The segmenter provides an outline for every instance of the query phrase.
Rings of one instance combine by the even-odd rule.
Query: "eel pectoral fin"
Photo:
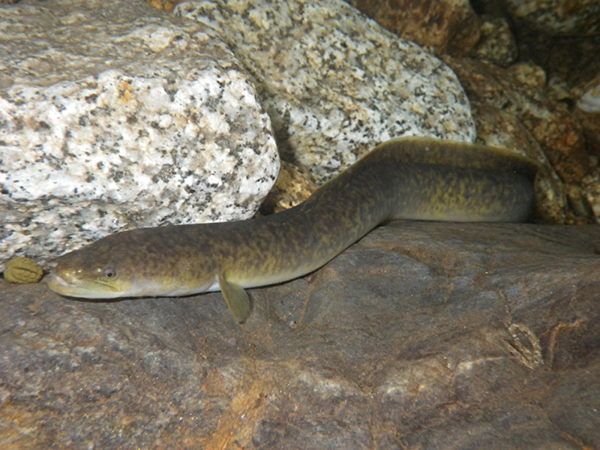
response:
[[[248,318],[250,311],[250,304],[248,295],[240,285],[227,281],[224,276],[220,275],[217,278],[220,289],[231,313],[237,322],[242,323]]]

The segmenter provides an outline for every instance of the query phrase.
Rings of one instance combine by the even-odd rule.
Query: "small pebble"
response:
[[[43,269],[35,262],[31,259],[24,257],[15,257],[7,262],[4,271],[4,278],[8,281],[12,283],[22,284],[35,283],[39,282],[43,275]]]

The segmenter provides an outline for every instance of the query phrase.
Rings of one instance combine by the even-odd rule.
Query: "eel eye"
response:
[[[106,268],[105,268],[103,273],[106,278],[114,278],[116,275],[116,271],[114,268],[110,267]]]

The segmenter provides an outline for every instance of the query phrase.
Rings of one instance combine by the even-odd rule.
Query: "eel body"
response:
[[[521,222],[530,219],[534,209],[533,183],[538,169],[537,164],[505,150],[470,144],[421,138],[400,138],[383,143],[344,172],[321,187],[301,205],[274,215],[237,222],[171,226],[133,230],[110,235],[84,248],[60,257],[48,280],[49,289],[66,296],[101,299],[106,298],[154,296],[180,296],[221,290],[234,318],[242,323],[249,315],[250,305],[244,289],[284,282],[318,269],[381,223],[393,219],[407,219],[473,222]]]

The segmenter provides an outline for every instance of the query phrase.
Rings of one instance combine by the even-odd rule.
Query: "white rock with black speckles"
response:
[[[62,1],[35,5],[1,6],[0,40],[0,271],[10,256],[25,254],[40,262],[120,229],[172,224],[241,219],[251,217],[277,177],[279,161],[269,119],[256,98],[246,72],[215,32],[203,25],[163,14],[140,2]]]
[[[289,152],[311,170],[317,181],[322,182],[340,172],[376,145],[391,138],[407,135],[421,135],[472,142],[475,138],[475,128],[467,98],[454,73],[438,59],[411,42],[398,38],[341,0],[299,0],[279,1],[257,0],[230,1],[224,0],[204,0],[178,4],[175,13],[211,26],[218,31],[255,78],[264,105],[271,117],[281,152]]]
[[[576,106],[584,112],[587,113],[593,113],[595,114],[600,113],[600,75],[594,81],[594,85],[590,85],[585,91],[577,103]]]

